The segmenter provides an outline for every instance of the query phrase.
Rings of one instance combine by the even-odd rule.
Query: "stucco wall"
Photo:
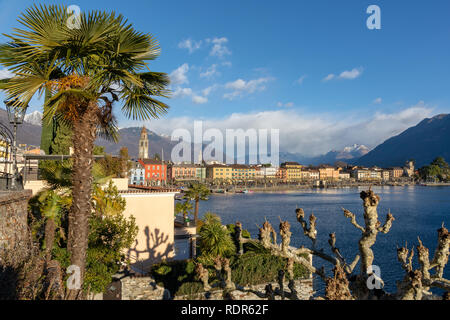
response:
[[[135,244],[128,251],[132,263],[132,267],[137,271],[147,271],[151,265],[174,256],[174,197],[175,193],[163,192],[158,193],[121,193],[122,197],[126,200],[126,208],[124,212],[125,216],[133,215],[139,228],[139,232]]]

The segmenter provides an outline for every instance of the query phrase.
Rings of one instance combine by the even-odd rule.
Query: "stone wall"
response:
[[[149,277],[135,277],[129,276],[120,280],[122,284],[122,300],[162,300],[170,298],[170,293],[165,289],[157,285],[153,278]]]
[[[5,251],[14,252],[15,258],[19,260],[25,256],[27,252],[26,251],[28,241],[27,212],[28,201],[31,196],[31,190],[25,190],[23,191],[10,191],[0,192],[0,253]]]
[[[269,299],[265,295],[265,288],[268,283],[248,286],[244,287],[238,287],[234,290],[228,293],[228,299],[237,300],[265,300]],[[287,280],[283,283],[286,300],[310,300],[314,294],[313,285],[313,279],[301,279],[294,281],[294,288],[296,292],[295,298],[291,296],[291,292],[288,286]],[[224,300],[224,290],[215,290],[213,289],[209,292],[202,293],[188,296],[178,296],[174,297],[174,300]],[[271,283],[273,289],[276,294],[274,296],[275,300],[280,300],[282,299],[280,294],[279,285],[276,281]]]
[[[157,285],[152,277],[126,277],[121,279],[122,285],[122,300],[163,300],[172,298],[167,290]],[[229,293],[229,298],[236,300],[264,300],[268,299],[264,296],[266,284],[248,286],[244,287],[239,287]],[[303,300],[310,300],[314,293],[312,279],[303,279],[299,280],[295,280],[295,285],[294,287],[297,292],[296,299]],[[224,291],[218,288],[214,288],[210,291],[189,296],[179,296],[173,297],[174,300],[223,300]],[[290,296],[290,292],[287,280],[284,284],[285,297],[288,300]],[[279,293],[279,284],[273,281],[272,286],[274,291]],[[281,299],[281,295],[275,295],[276,301]]]

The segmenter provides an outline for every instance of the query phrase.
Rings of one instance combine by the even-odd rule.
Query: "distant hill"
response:
[[[416,167],[421,167],[428,164],[436,157],[441,156],[450,161],[450,114],[441,114],[431,118],[427,118],[423,120],[417,125],[406,130],[400,134],[387,140],[358,160],[355,164],[369,166],[375,165],[383,167],[396,166],[403,166],[406,160],[413,159],[416,161]]]
[[[122,147],[127,147],[131,158],[138,158],[138,145],[142,128],[143,127],[129,127],[127,128],[123,128],[119,130],[119,142],[117,143],[100,138],[97,138],[96,145],[104,146],[107,153],[117,155]],[[147,130],[149,142],[149,156],[151,157],[157,152],[160,156],[162,148],[164,151],[164,160],[169,160],[173,146],[177,145],[177,142],[172,142],[169,136],[159,135],[153,131]]]
[[[325,154],[313,157],[310,157],[299,154],[295,154],[283,152],[280,152],[280,163],[287,161],[295,161],[305,165],[311,165],[328,164],[332,165],[338,162],[354,163],[362,156],[369,152],[369,148],[363,145],[356,145],[345,147],[343,150],[339,151],[332,150]]]

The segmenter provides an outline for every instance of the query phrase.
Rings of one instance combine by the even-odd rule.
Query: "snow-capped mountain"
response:
[[[351,159],[358,158],[366,154],[370,151],[370,149],[364,145],[353,144],[355,145],[346,147],[336,155],[336,159],[340,160],[343,159]]]
[[[24,121],[28,123],[36,125],[41,126],[43,114],[42,113],[38,111],[34,111],[34,112],[26,114],[24,118]]]

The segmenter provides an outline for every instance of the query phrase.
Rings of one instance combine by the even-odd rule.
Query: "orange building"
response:
[[[144,167],[145,173],[145,181],[146,181],[151,184],[158,184],[165,183],[167,180],[167,165],[161,161],[160,160],[148,159],[138,159],[139,163]]]

